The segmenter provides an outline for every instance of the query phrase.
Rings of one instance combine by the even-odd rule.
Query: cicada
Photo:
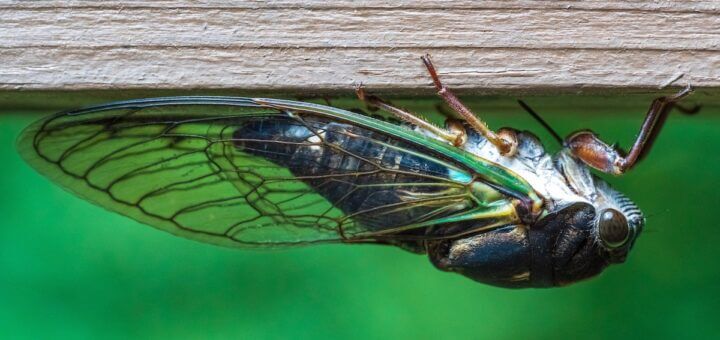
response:
[[[18,141],[21,154],[36,170],[84,199],[154,227],[179,236],[216,245],[243,248],[292,246],[332,242],[385,244],[426,255],[438,269],[459,273],[480,282],[505,287],[542,287],[561,286],[597,275],[610,264],[623,262],[644,226],[644,217],[635,204],[591,172],[591,168],[618,176],[633,167],[647,152],[674,103],[690,93],[690,89],[653,101],[635,143],[626,153],[603,142],[591,131],[578,131],[562,141],[563,149],[551,156],[533,133],[507,128],[493,131],[444,86],[428,55],[422,59],[440,96],[464,119],[450,119],[442,129],[357,87],[360,99],[399,118],[401,125],[333,107],[296,101],[233,97],[170,97],[124,101],[60,113],[35,123],[25,130]]]

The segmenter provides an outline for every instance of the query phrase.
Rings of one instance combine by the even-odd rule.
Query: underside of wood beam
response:
[[[309,1],[104,1],[0,1],[0,61],[0,90],[201,89],[239,89],[251,91],[318,92],[350,92],[356,82],[381,92],[430,93],[432,87],[419,58],[431,52],[445,83],[461,92],[476,94],[650,92],[669,86],[682,86],[689,83],[712,95],[720,90],[720,3],[712,1],[660,2],[588,1],[431,1],[403,1],[390,3],[372,0],[327,2]]]

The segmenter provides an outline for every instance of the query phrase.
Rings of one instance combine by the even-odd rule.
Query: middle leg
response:
[[[464,118],[470,126],[484,137],[497,148],[501,155],[510,156],[516,154],[518,142],[516,134],[512,130],[506,129],[502,129],[496,133],[489,128],[486,123],[481,120],[464,105],[440,80],[436,70],[431,60],[429,53],[421,58],[425,65],[433,81],[438,93],[450,107]]]

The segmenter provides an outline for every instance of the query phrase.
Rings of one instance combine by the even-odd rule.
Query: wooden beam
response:
[[[114,89],[240,89],[252,91],[323,92],[350,91],[353,83],[362,82],[374,90],[431,93],[431,84],[418,57],[431,52],[445,82],[465,93],[652,92],[663,86],[691,83],[710,94],[720,89],[720,1],[484,1],[333,1],[297,1],[0,1],[0,61],[0,90],[91,90]]]

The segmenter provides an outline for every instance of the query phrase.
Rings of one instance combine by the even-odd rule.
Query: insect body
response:
[[[283,100],[226,97],[173,97],[118,102],[54,115],[29,127],[18,140],[22,156],[38,171],[87,200],[173,234],[218,245],[241,247],[267,247],[329,242],[392,244],[417,253],[425,253],[439,269],[461,273],[475,280],[504,287],[547,287],[567,284],[596,275],[609,264],[623,261],[643,227],[644,217],[632,202],[590,173],[588,165],[605,172],[620,173],[630,168],[649,146],[673,103],[688,92],[655,101],[639,138],[626,158],[588,132],[575,133],[565,143],[565,148],[555,156],[547,154],[534,134],[507,129],[494,133],[442,85],[428,57],[423,58],[442,97],[466,119],[441,129],[358,89],[360,98],[414,125],[412,129],[327,106]]]

